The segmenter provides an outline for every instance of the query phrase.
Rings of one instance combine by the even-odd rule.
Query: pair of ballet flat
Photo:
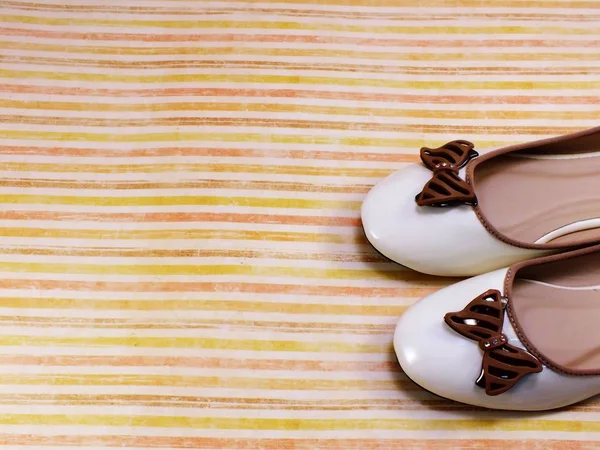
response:
[[[473,143],[461,140],[454,141],[435,149],[421,148],[422,164],[410,165],[384,179],[369,192],[362,205],[362,220],[367,238],[379,252],[396,262],[423,273],[445,276],[474,276],[422,299],[404,313],[395,330],[394,345],[399,362],[407,376],[424,388],[438,395],[461,402],[490,408],[514,410],[545,410],[569,405],[600,393],[600,131],[599,127],[578,133],[508,147],[479,155]]]

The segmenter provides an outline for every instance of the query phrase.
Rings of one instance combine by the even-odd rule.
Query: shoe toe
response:
[[[460,311],[472,300],[489,289],[503,290],[503,284],[508,269],[500,269],[447,287],[419,301],[405,312],[397,325],[394,337],[394,347],[398,360],[406,376],[423,388],[442,397],[472,405],[496,409],[532,411],[558,408],[586,399],[600,392],[600,376],[583,376],[577,377],[560,374],[545,366],[541,373],[526,375],[507,391],[499,395],[491,396],[475,384],[481,373],[483,354],[476,341],[466,338],[453,330],[443,321],[447,312]],[[505,317],[502,331],[507,337],[511,345],[524,349],[509,319]]]
[[[389,176],[374,186],[363,201],[361,212],[362,223],[367,238],[376,249],[386,256],[402,264],[410,261],[410,249],[412,230],[416,220],[419,216],[414,198],[418,191],[418,187],[421,182],[425,183],[430,172],[416,165],[411,165]]]
[[[451,329],[444,321],[445,313],[462,310],[470,300],[489,289],[489,282],[472,279],[469,287],[464,285],[457,291],[455,285],[437,292],[415,304],[404,313],[397,326],[394,337],[394,346],[399,363],[407,376],[426,390],[446,398],[468,402],[478,398],[484,392],[473,383],[479,377],[481,370],[482,355],[477,343],[462,336]],[[492,277],[499,278],[507,271],[503,270]]]
[[[510,265],[517,261],[538,255],[541,252],[514,247],[499,240],[489,233],[479,220],[472,206],[436,207],[421,207],[416,204],[415,197],[431,178],[432,172],[420,164],[411,164],[387,177],[372,188],[364,200],[361,212],[363,226],[367,239],[380,253],[398,263],[423,273],[444,276],[465,276],[476,275]]]

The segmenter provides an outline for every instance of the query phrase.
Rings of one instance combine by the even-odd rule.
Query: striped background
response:
[[[0,346],[0,447],[14,449],[118,449],[420,449],[493,448],[584,449],[600,447],[600,399],[559,412],[526,415],[485,411],[449,402],[420,390],[400,372],[390,347],[394,324],[408,305],[451,281],[421,275],[386,262],[367,245],[359,223],[360,202],[371,185],[392,171],[417,160],[417,148],[457,138],[473,140],[481,149],[600,125],[600,0],[521,0],[367,0],[117,1],[1,0],[0,5]]]

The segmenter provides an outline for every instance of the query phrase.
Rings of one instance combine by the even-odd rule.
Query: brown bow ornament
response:
[[[502,332],[504,317],[504,306],[500,292],[496,290],[489,290],[470,302],[462,311],[447,313],[444,318],[445,322],[455,331],[463,336],[478,342],[479,346],[483,351],[483,360],[481,373],[475,384],[485,390],[486,394],[493,396],[498,395],[510,389],[527,374],[541,372],[543,367],[539,360],[527,352],[508,343],[508,339]]]
[[[442,207],[456,205],[464,205],[477,206],[477,200],[472,187],[459,177],[459,170],[463,167],[472,159],[478,156],[471,141],[457,140],[445,144],[439,148],[433,149],[425,147],[421,148],[420,153],[421,160],[426,167],[433,171],[433,177],[416,197],[416,203],[420,206]]]

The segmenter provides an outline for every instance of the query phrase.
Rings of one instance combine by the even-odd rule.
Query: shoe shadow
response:
[[[556,416],[567,411],[569,414],[587,412],[596,412],[600,406],[600,394],[573,405],[546,411],[514,411],[498,410],[466,404],[447,399],[429,391],[419,385],[407,376],[402,370],[392,349],[390,353],[390,362],[394,362],[398,368],[394,373],[394,383],[403,395],[402,409],[424,410],[434,412],[448,413],[449,418],[456,420],[464,420],[475,421],[486,428],[494,427],[494,424],[514,420],[518,420],[515,424],[515,431],[528,427],[527,422],[549,418],[556,420]],[[503,423],[501,428],[506,430],[507,424]]]
[[[355,229],[354,239],[357,244],[356,254],[361,262],[371,271],[380,275],[376,277],[386,281],[394,280],[393,281],[408,283],[417,288],[423,288],[427,290],[421,297],[425,296],[451,284],[458,282],[464,279],[459,277],[445,277],[432,275],[421,273],[400,264],[388,258],[381,253],[370,244],[361,226]]]

